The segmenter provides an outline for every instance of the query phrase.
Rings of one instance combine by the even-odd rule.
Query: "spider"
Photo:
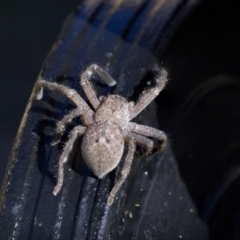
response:
[[[130,121],[135,117],[153,101],[163,89],[167,81],[167,72],[162,68],[154,67],[155,76],[154,79],[156,83],[155,86],[142,93],[137,102],[129,102],[124,98],[118,95],[109,95],[105,97],[102,96],[98,98],[91,82],[93,75],[97,75],[99,79],[103,80],[108,86],[114,86],[116,83],[111,76],[96,64],[92,64],[80,75],[80,84],[94,110],[94,112],[75,90],[56,83],[52,83],[42,80],[37,80],[37,89],[41,89],[37,99],[41,99],[42,89],[45,88],[59,92],[67,96],[77,107],[64,117],[57,123],[55,140],[51,144],[52,146],[58,144],[67,124],[72,121],[75,117],[82,116],[84,126],[81,125],[77,126],[70,131],[69,138],[65,145],[60,157],[59,162],[57,183],[52,194],[57,195],[62,188],[64,175],[64,165],[67,161],[75,141],[79,136],[83,135],[81,148],[82,154],[86,164],[99,179],[102,179],[104,176],[117,167],[123,155],[125,143],[129,146],[124,161],[120,176],[110,193],[106,205],[111,206],[118,191],[129,174],[137,144],[143,145],[145,149],[144,155],[147,156],[152,152],[154,143],[149,137],[158,139],[160,142],[155,152],[162,150],[166,146],[167,137],[164,132],[151,127],[138,124]]]

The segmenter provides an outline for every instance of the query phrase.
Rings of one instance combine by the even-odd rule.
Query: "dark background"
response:
[[[67,17],[77,6],[82,1],[78,0],[53,0],[29,1],[31,0],[19,1],[0,1],[0,183],[1,183],[12,146],[17,131],[28,100],[32,90],[35,81],[45,59],[61,29],[61,27]]]

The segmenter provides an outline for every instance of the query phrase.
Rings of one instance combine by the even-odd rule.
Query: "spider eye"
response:
[[[117,111],[113,111],[113,115],[114,117],[119,119],[120,117],[121,119],[121,114]]]
[[[129,101],[129,107],[132,108],[133,108],[135,104],[134,103],[132,100],[130,103]]]
[[[99,99],[99,101],[102,101],[106,98],[104,96],[100,96]]]

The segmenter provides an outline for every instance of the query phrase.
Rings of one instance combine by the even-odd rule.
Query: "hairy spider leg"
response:
[[[136,148],[136,144],[134,139],[130,139],[128,145],[128,152],[124,161],[123,169],[122,169],[120,178],[117,181],[110,193],[107,201],[107,205],[110,206],[111,206],[114,200],[114,198],[120,188],[129,174],[131,167],[134,155],[134,154]]]
[[[55,139],[51,142],[51,146],[53,146],[59,143],[61,139],[62,135],[65,130],[67,124],[69,123],[75,118],[83,114],[83,109],[77,108],[75,110],[74,108],[71,112],[64,116],[64,118],[57,123],[56,130],[56,135]]]
[[[36,82],[38,88],[44,87],[49,89],[50,90],[54,90],[59,92],[63,94],[69,98],[79,109],[82,109],[82,116],[84,121],[87,126],[91,125],[93,122],[93,115],[94,113],[84,100],[83,100],[75,90],[62,85],[60,85],[56,83],[51,83],[44,80],[38,80],[37,83]]]
[[[167,74],[166,70],[162,68],[160,69],[159,67],[155,66],[155,67],[153,70],[155,74],[155,78],[156,86],[155,86],[151,88],[141,95],[139,99],[133,108],[132,111],[131,115],[130,120],[137,116],[140,112],[148,106],[159,94],[163,89],[167,82]]]
[[[93,74],[97,74],[100,79],[101,80],[106,84],[109,86],[114,86],[116,83],[116,81],[112,79],[112,77],[105,72],[105,71],[95,64],[92,64],[81,74],[80,79],[80,84],[84,91],[91,104],[95,110],[97,109],[100,103],[92,84],[90,80],[91,80]]]
[[[144,136],[131,132],[130,131],[127,135],[128,138],[132,138],[136,140],[136,143],[141,145],[145,146],[146,149],[144,153],[143,151],[143,154],[136,155],[139,157],[145,157],[149,156],[152,151],[153,147],[153,141]]]
[[[167,139],[167,135],[162,131],[148,126],[142,125],[136,123],[130,122],[129,125],[130,131],[135,133],[143,135],[148,137],[152,137],[157,139],[160,140],[160,144],[159,145],[154,152],[156,153],[157,152],[162,150],[166,145]]]
[[[60,157],[58,171],[58,175],[57,184],[54,189],[53,192],[54,196],[55,194],[56,196],[61,189],[63,184],[64,174],[64,163],[66,163],[69,155],[72,150],[72,149],[77,138],[78,137],[84,134],[86,130],[86,127],[81,126],[77,126],[70,132],[69,139],[66,144]]]

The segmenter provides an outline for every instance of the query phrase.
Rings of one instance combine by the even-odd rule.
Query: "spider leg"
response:
[[[161,69],[157,67],[156,66],[153,70],[155,77],[156,86],[148,90],[140,96],[139,100],[137,102],[133,108],[132,111],[131,115],[130,120],[137,116],[140,112],[148,106],[159,94],[162,90],[166,84],[167,80],[167,72],[163,69]]]
[[[56,135],[55,139],[51,142],[51,146],[53,146],[59,143],[63,133],[65,130],[65,126],[69,123],[76,117],[80,116],[83,112],[83,109],[77,108],[73,110],[69,113],[70,114],[65,115],[63,119],[58,122],[56,128]]]
[[[116,83],[117,82],[113,80],[111,76],[107,74],[104,70],[97,65],[96,64],[92,64],[81,74],[80,79],[80,84],[84,91],[86,95],[94,109],[97,109],[100,103],[98,99],[95,91],[91,82],[90,81],[92,77],[92,76],[95,72],[101,80],[109,86],[114,86]]]
[[[138,124],[131,122],[130,121],[129,126],[130,131],[135,133],[143,135],[148,137],[152,137],[157,139],[160,140],[161,143],[159,145],[154,151],[155,152],[161,151],[166,145],[167,139],[167,135],[162,131],[151,127]]]
[[[126,158],[125,157],[123,168],[121,172],[121,176],[120,177],[111,191],[108,198],[107,203],[108,206],[111,206],[114,200],[114,198],[120,188],[124,182],[128,175],[130,171],[132,162],[133,161],[134,153],[136,148],[136,144],[134,139],[130,139],[128,146],[128,152]]]
[[[44,80],[38,80],[36,84],[37,88],[42,88],[44,87],[49,89],[50,90],[58,91],[68,97],[78,108],[83,109],[83,113],[82,113],[84,121],[87,124],[85,125],[89,125],[93,123],[92,115],[94,113],[87,104],[79,95],[75,90],[62,85],[60,85],[56,83],[51,83]]]
[[[70,133],[69,139],[64,148],[62,153],[60,157],[58,171],[58,177],[57,184],[54,189],[52,193],[56,196],[61,189],[63,184],[64,174],[64,167],[63,169],[64,163],[66,163],[68,159],[68,157],[71,151],[75,141],[78,136],[82,135],[86,131],[86,127],[80,126],[78,126],[74,128]]]
[[[135,133],[130,132],[126,137],[129,138],[131,138],[135,139],[136,143],[141,144],[139,145],[144,145],[146,147],[146,151],[142,154],[137,157],[145,157],[149,156],[152,151],[153,147],[153,141],[146,137]]]

